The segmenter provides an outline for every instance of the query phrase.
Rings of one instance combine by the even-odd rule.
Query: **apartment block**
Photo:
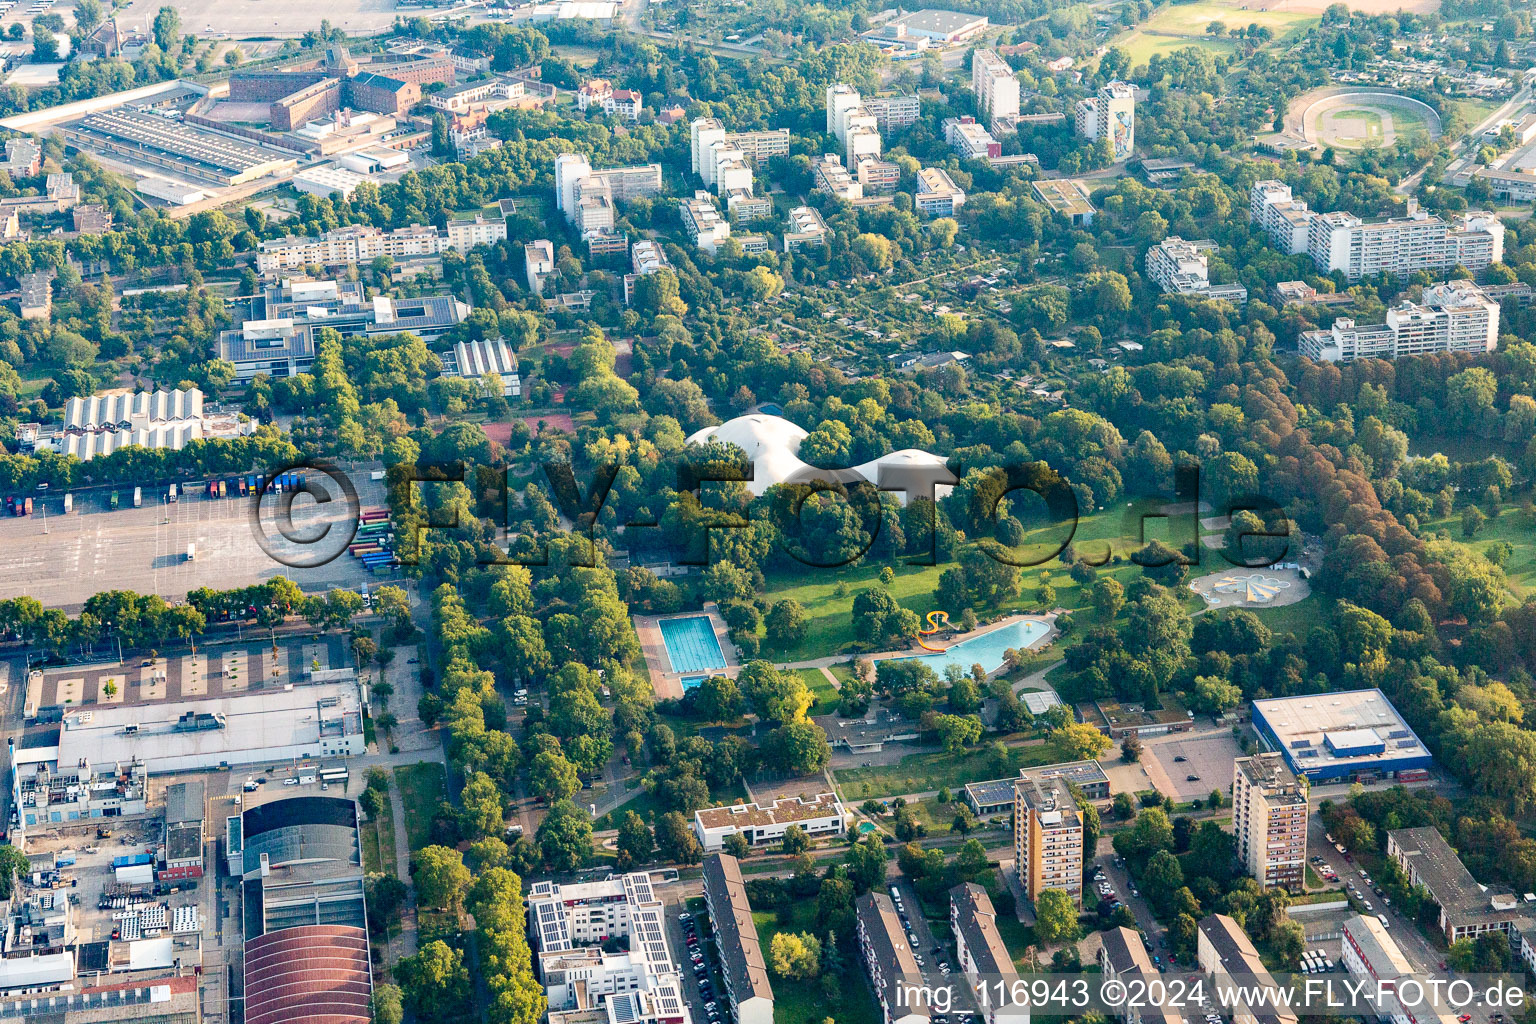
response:
[[[695,811],[695,832],[702,848],[707,852],[720,851],[729,835],[741,834],[754,846],[781,841],[790,827],[797,826],[814,839],[843,835],[846,831],[846,813],[839,799],[831,791],[812,798],[786,797],[767,805],[746,803],[703,809]]]
[[[1404,872],[1411,886],[1422,886],[1440,908],[1438,923],[1448,943],[1494,931],[1510,932],[1522,915],[1522,904],[1519,896],[1505,887],[1479,885],[1437,829],[1427,826],[1388,831],[1387,853]]]
[[[1267,887],[1282,887],[1292,892],[1303,891],[1308,813],[1307,785],[1286,766],[1283,756],[1277,753],[1264,753],[1255,756],[1236,759],[1233,788],[1233,829],[1239,858],[1248,874]]]
[[[666,940],[665,905],[653,891],[648,873],[638,872],[594,882],[567,884],[539,880],[530,886],[527,900],[529,927],[534,946],[538,976],[545,985],[551,1024],[574,1024],[595,1020],[623,1021],[627,1024],[688,1024],[691,1018],[682,991],[680,974]],[[628,951],[607,953],[600,944],[611,938],[629,938]]]
[[[922,977],[904,927],[890,897],[882,892],[871,892],[858,897],[855,904],[856,934],[860,951],[882,1012],[882,1024],[925,1024],[930,1018],[929,1008],[921,991]],[[915,993],[902,992],[904,986],[919,986]]]
[[[547,239],[537,239],[524,245],[526,278],[529,289],[536,295],[542,297],[544,279],[555,271],[555,256],[552,242]]]
[[[1209,256],[1217,247],[1215,242],[1210,240],[1189,241],[1176,236],[1171,236],[1148,249],[1145,262],[1147,277],[1165,293],[1195,295],[1205,298],[1226,300],[1239,304],[1246,302],[1247,292],[1245,287],[1236,284],[1222,285],[1210,283],[1208,270]]]
[[[878,159],[882,151],[879,119],[866,107],[858,91],[849,85],[837,83],[827,89],[827,133],[834,135],[842,147],[844,163],[848,168],[855,168],[862,159]]]
[[[1214,976],[1216,985],[1229,991],[1243,990],[1252,993],[1277,992],[1277,984],[1264,965],[1251,940],[1233,918],[1220,914],[1213,914],[1201,920],[1197,927],[1197,961],[1200,969]],[[1231,1010],[1231,1024],[1297,1024],[1298,1016],[1287,1006],[1272,999],[1241,1004]]]
[[[918,186],[914,199],[915,208],[920,215],[932,217],[951,217],[964,205],[965,194],[943,168],[930,167],[921,169],[918,174]]]
[[[567,153],[557,156],[555,163],[556,195],[557,208],[582,232],[613,226],[612,203],[659,194],[662,187],[661,165],[657,163],[642,165],[594,170],[584,155]]]
[[[437,229],[429,226],[413,225],[387,232],[370,226],[354,225],[330,231],[319,237],[292,236],[260,242],[255,263],[259,273],[272,274],[299,269],[312,264],[328,267],[367,263],[380,256],[404,259],[437,254],[442,250],[444,238]]]
[[[1083,838],[1082,822],[1070,791],[1058,779],[1036,779],[1025,769],[1015,784],[1015,860],[1026,895],[1033,901],[1046,889],[1056,889],[1067,893],[1076,905],[1082,900]]]
[[[1312,213],[1305,202],[1293,199],[1291,188],[1278,180],[1264,180],[1254,184],[1250,193],[1250,219],[1270,236],[1276,247],[1289,254],[1300,254],[1308,252]]]
[[[958,973],[964,977],[978,976],[977,986],[986,985],[985,995],[992,999],[978,999],[978,1005],[985,1007],[981,1018],[988,1024],[1003,1020],[1028,1022],[1029,1012],[1027,1006],[998,1005],[996,986],[999,980],[1017,974],[1012,958],[997,928],[995,908],[985,889],[973,883],[963,883],[950,890],[950,924],[956,944]]]
[[[481,212],[470,213],[450,215],[446,223],[444,234],[444,248],[460,252],[467,252],[477,245],[507,240],[506,220],[499,216],[488,218]]]
[[[1298,340],[1300,353],[1317,361],[1346,362],[1368,358],[1392,360],[1400,357],[1443,352],[1462,353],[1487,353],[1496,349],[1501,308],[1472,281],[1456,280],[1426,287],[1419,303],[1404,301],[1387,311],[1385,323],[1360,325],[1350,318],[1337,318],[1329,329],[1303,332]]]
[[[1138,979],[1145,983],[1158,977],[1160,971],[1153,964],[1139,933],[1131,928],[1122,926],[1111,928],[1101,933],[1101,944],[1097,957],[1105,981],[1115,980],[1130,985]],[[1129,1024],[1183,1024],[1185,1017],[1173,1006],[1141,1005],[1128,1000],[1120,1007],[1119,1018]]]
[[[1015,124],[1020,111],[1020,84],[1012,67],[991,49],[978,49],[973,53],[972,86],[981,120],[990,126]]]
[[[1135,104],[1134,88],[1127,83],[1115,81],[1109,83],[1100,89],[1097,95],[1080,101],[1074,112],[1076,133],[1091,142],[1105,137],[1110,140],[1114,160],[1124,160],[1131,156],[1134,148]]]
[[[1452,1024],[1457,1014],[1448,1010],[1437,1010],[1425,1000],[1413,999],[1405,1002],[1398,997],[1399,984],[1406,980],[1417,986],[1420,973],[1404,954],[1379,918],[1355,914],[1344,921],[1342,927],[1342,962],[1355,981],[1367,985],[1367,991],[1380,994],[1380,1001],[1374,1008],[1377,1019],[1385,1024]]]
[[[710,194],[706,191],[696,191],[693,197],[680,201],[680,212],[685,229],[700,249],[714,253],[719,243],[730,237],[731,230],[729,222],[721,212]]]
[[[1495,214],[1484,211],[1465,212],[1449,222],[1419,210],[1410,200],[1408,215],[1369,223],[1349,213],[1335,211],[1314,215],[1310,221],[1308,251],[1320,273],[1342,272],[1350,281],[1385,273],[1404,277],[1417,271],[1447,270],[1458,265],[1475,272],[1503,259],[1504,227]]]
[[[863,187],[848,171],[842,164],[841,159],[835,154],[827,154],[812,160],[812,168],[814,187],[816,191],[828,192],[843,200],[855,200],[863,197]]]
[[[1001,156],[1001,145],[990,132],[973,118],[967,117],[949,118],[943,122],[945,140],[962,159],[983,159]]]
[[[708,909],[725,992],[738,1024],[773,1024],[774,999],[766,964],[738,860],[729,854],[715,853],[704,857],[703,870],[704,897]]]
[[[788,216],[788,225],[783,235],[783,247],[785,252],[795,252],[807,246],[822,246],[826,244],[827,227],[819,212],[812,207],[803,206],[790,209]]]
[[[881,96],[862,97],[863,106],[876,120],[878,128],[884,133],[909,127],[917,122],[921,116],[920,99],[916,93]]]
[[[659,242],[648,239],[642,239],[634,243],[631,252],[632,272],[624,276],[624,296],[626,306],[632,302],[635,282],[642,276],[672,267]]]
[[[855,174],[866,195],[873,196],[894,194],[900,182],[901,172],[899,166],[892,162],[874,159],[863,159],[856,165]]]

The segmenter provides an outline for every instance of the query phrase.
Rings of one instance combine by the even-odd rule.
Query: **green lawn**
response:
[[[1536,591],[1536,530],[1525,524],[1525,516],[1519,508],[1505,508],[1498,516],[1489,519],[1473,538],[1467,539],[1463,534],[1460,511],[1445,519],[1429,521],[1423,524],[1426,535],[1443,529],[1453,541],[1484,554],[1497,542],[1507,542],[1515,549],[1504,568],[1510,591],[1515,599],[1523,600]]]
[[[1212,22],[1220,22],[1228,29],[1241,29],[1255,24],[1269,29],[1274,35],[1273,45],[1303,32],[1319,20],[1317,14],[1309,13],[1247,9],[1241,0],[1205,0],[1196,3],[1172,4],[1161,7],[1145,22],[1130,30],[1113,42],[1127,51],[1133,65],[1144,64],[1152,55],[1168,53],[1187,46],[1195,46],[1217,54],[1231,55],[1237,51],[1236,43],[1224,36],[1219,38],[1206,30]]]
[[[849,954],[836,998],[828,1001],[819,979],[793,981],[773,975],[771,979],[774,996],[774,1020],[786,1024],[815,1024],[829,1017],[839,1024],[880,1024],[880,1012],[861,965]],[[776,912],[754,912],[753,917],[765,955],[771,960],[772,937],[781,930]],[[783,931],[815,933],[815,900],[796,904],[791,922]]]
[[[637,784],[631,797],[614,809],[594,820],[594,829],[598,831],[617,828],[618,822],[627,811],[634,811],[649,822],[653,822],[668,809],[653,795]],[[746,800],[746,791],[739,780],[726,789],[711,791],[711,806],[717,806]]]
[[[1277,632],[1287,632],[1303,635],[1314,625],[1321,621],[1323,610],[1323,600],[1315,593],[1302,600],[1290,605],[1272,608],[1249,608],[1267,627]]]
[[[1049,740],[1024,747],[1009,747],[1010,762],[1005,770],[998,771],[990,753],[978,748],[952,752],[932,752],[909,754],[896,764],[837,770],[834,775],[845,800],[856,804],[866,799],[938,790],[946,786],[956,793],[968,782],[1013,776],[1022,767],[1055,763],[1066,759],[1056,744]]]
[[[415,765],[403,766],[395,768],[396,781],[402,796],[409,848],[413,852],[430,844],[431,823],[439,802],[446,797],[445,767],[439,762],[423,762]]]
[[[852,602],[862,589],[882,586],[878,579],[882,566],[871,563],[843,569],[820,569],[790,578],[778,577],[768,581],[766,598],[770,601],[796,599],[807,612],[807,633],[801,642],[782,650],[764,643],[763,656],[778,661],[800,661],[856,651],[852,627]],[[1069,537],[1079,556],[1097,561],[1108,556],[1111,561],[1098,571],[1126,585],[1143,571],[1128,557],[1142,545],[1134,522],[1127,523],[1123,508],[1083,517],[1071,534],[1064,525],[1043,525],[1029,530],[1018,560],[1031,561],[1057,549]],[[1038,588],[1046,581],[1056,590],[1055,606],[1076,610],[1088,604],[1086,596],[1056,558],[1021,570],[1021,593],[998,609],[985,610],[990,617],[1039,609]],[[923,617],[936,608],[934,594],[940,574],[954,563],[932,566],[895,565],[896,578],[887,589],[900,605]],[[1156,528],[1166,521],[1150,520],[1147,527],[1147,539],[1171,540],[1157,534]],[[1202,606],[1200,599],[1186,590],[1181,593],[1191,611]],[[837,597],[838,584],[846,586],[846,595]],[[1196,565],[1189,572],[1194,576],[1205,570]],[[947,609],[958,621],[959,609]],[[848,670],[841,666],[833,668],[834,674]],[[1211,558],[1211,552],[1202,552],[1202,558]]]
[[[812,709],[811,714],[826,714],[834,710],[839,702],[838,690],[819,669],[802,669],[796,671],[816,699],[816,704]]]

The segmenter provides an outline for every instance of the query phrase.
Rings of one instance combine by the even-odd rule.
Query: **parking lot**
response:
[[[1225,794],[1230,794],[1233,782],[1233,761],[1243,753],[1227,728],[1203,732],[1177,733],[1144,739],[1143,762],[1154,788],[1173,797],[1176,802],[1185,803],[1208,797],[1213,790],[1219,789]]]
[[[712,1024],[732,1016],[720,977],[717,953],[712,943],[705,938],[707,933],[700,923],[708,918],[705,913],[690,914],[686,911],[674,912],[669,909],[667,916],[668,943],[678,961],[681,983],[692,1019],[698,1024]]]
[[[132,488],[118,488],[119,506],[112,510],[109,490],[75,492],[72,512],[63,512],[63,493],[34,498],[34,515],[0,517],[0,598],[31,595],[47,606],[77,612],[87,598],[103,590],[122,589],[179,600],[198,587],[224,589],[255,584],[282,574],[308,591],[357,586],[371,578],[358,561],[344,554],[317,568],[300,568],[279,560],[301,563],[307,541],[329,525],[341,533],[353,513],[344,500],[321,504],[300,493],[292,503],[292,523],[284,528],[297,540],[284,540],[275,518],[275,498],[263,499],[263,514],[254,521],[251,499],[206,497],[194,484],[194,491],[169,504],[164,488],[142,488],[142,507],[132,507]],[[353,481],[363,507],[384,504],[383,486],[362,477]],[[277,558],[262,548],[257,530],[269,537]]]

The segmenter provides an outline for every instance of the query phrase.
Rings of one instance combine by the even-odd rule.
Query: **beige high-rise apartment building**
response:
[[[1015,784],[1015,861],[1027,896],[1033,901],[1046,889],[1055,889],[1067,893],[1077,905],[1081,903],[1084,850],[1082,822],[1074,799],[1064,783],[1054,779],[1034,780],[1025,769]]]
[[[1239,859],[1248,873],[1266,887],[1281,887],[1297,893],[1303,889],[1309,807],[1306,784],[1293,773],[1280,753],[1264,753],[1235,760],[1233,791],[1233,829]]]

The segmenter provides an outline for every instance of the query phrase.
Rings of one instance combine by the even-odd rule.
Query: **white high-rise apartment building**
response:
[[[1293,199],[1290,187],[1277,180],[1266,180],[1255,183],[1250,191],[1250,219],[1270,236],[1276,247],[1289,254],[1302,254],[1308,251],[1310,228],[1313,215],[1304,201]]]
[[[979,118],[982,122],[991,125],[1015,122],[1020,112],[1020,84],[1012,68],[991,49],[979,49],[973,55],[972,82]]]
[[[1209,254],[1217,249],[1216,243],[1211,240],[1188,241],[1177,236],[1171,236],[1148,249],[1145,261],[1146,276],[1165,293],[1196,295],[1212,299],[1223,299],[1240,304],[1246,302],[1247,292],[1244,286],[1236,284],[1211,284],[1208,271]]]
[[[862,159],[879,159],[882,151],[879,119],[865,107],[858,91],[847,84],[840,83],[827,88],[827,131],[836,137],[843,148],[844,165],[848,168],[856,168]]]
[[[1096,96],[1080,101],[1075,110],[1075,126],[1077,134],[1091,141],[1106,138],[1110,139],[1114,160],[1123,160],[1131,157],[1134,147],[1135,97],[1134,88],[1127,83],[1116,81],[1103,86]]]
[[[1248,874],[1267,887],[1282,887],[1293,892],[1302,891],[1306,852],[1308,807],[1307,786],[1289,769],[1280,753],[1265,753],[1236,760],[1234,764],[1233,805],[1233,829],[1238,855]]]
[[[1394,359],[1399,357],[1441,352],[1483,353],[1493,351],[1497,345],[1500,307],[1473,282],[1460,280],[1425,287],[1421,303],[1404,302],[1387,311],[1384,324],[1358,325],[1351,318],[1338,318],[1330,329],[1304,332],[1298,341],[1301,354],[1321,361],[1346,362],[1367,358]]]
[[[857,89],[845,83],[838,83],[828,87],[826,105],[826,128],[827,134],[836,136],[841,140],[843,132],[842,121],[844,114],[860,107],[862,101]]]
[[[661,167],[658,163],[594,170],[584,155],[572,153],[558,155],[555,162],[555,187],[557,207],[582,232],[611,228],[613,224],[612,202],[657,194],[662,189]]]

